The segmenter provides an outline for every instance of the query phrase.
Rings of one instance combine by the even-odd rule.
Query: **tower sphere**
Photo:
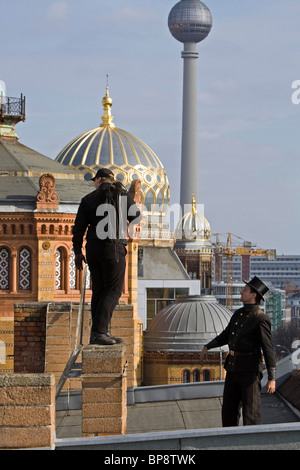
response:
[[[197,43],[206,38],[210,31],[212,26],[212,16],[210,10],[204,3],[199,0],[181,0],[173,7],[169,14],[168,21],[168,26],[171,33],[177,40],[183,43],[192,42]]]

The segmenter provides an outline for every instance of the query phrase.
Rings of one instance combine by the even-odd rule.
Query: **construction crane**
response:
[[[266,250],[258,248],[254,249],[254,245],[250,242],[244,240],[240,237],[231,233],[217,233],[211,234],[217,238],[214,244],[213,242],[215,261],[215,281],[223,281],[222,274],[223,255],[226,257],[226,306],[230,309],[232,309],[233,301],[232,293],[233,275],[233,255],[241,255],[242,259],[242,279],[249,279],[250,275],[250,256],[258,256],[265,255],[269,259],[276,259],[276,250],[272,249],[268,249]],[[227,236],[226,243],[220,242],[220,236]],[[233,237],[242,241],[242,245],[237,242],[233,242]]]

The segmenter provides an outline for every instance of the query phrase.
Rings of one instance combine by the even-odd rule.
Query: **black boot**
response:
[[[116,344],[116,340],[110,336],[109,336],[106,334],[101,333],[91,332],[90,340],[90,344],[107,345],[109,345]]]
[[[123,339],[122,338],[113,336],[108,332],[107,335],[108,337],[114,339],[116,343],[123,343]]]

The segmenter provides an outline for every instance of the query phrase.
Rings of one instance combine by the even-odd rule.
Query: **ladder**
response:
[[[57,384],[55,398],[57,398],[61,391],[65,383],[68,378],[77,377],[81,376],[82,368],[82,363],[75,363],[83,347],[82,340],[83,334],[84,314],[85,294],[86,288],[87,268],[87,264],[84,265],[83,279],[80,302],[78,312],[78,316],[77,321],[75,338],[74,349],[69,359]]]

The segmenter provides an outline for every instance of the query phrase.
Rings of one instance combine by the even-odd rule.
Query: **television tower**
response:
[[[197,43],[206,38],[210,31],[212,26],[212,18],[211,13],[207,6],[199,0],[180,0],[172,9],[169,14],[168,21],[168,26],[171,33],[176,39],[184,44],[184,49],[181,55],[184,61],[183,86],[182,138],[181,161],[181,171],[180,204],[184,214],[184,205],[190,205],[194,195],[195,202],[199,204],[199,183],[198,160],[198,135],[197,112],[197,78],[196,61],[199,56],[197,49]]]

